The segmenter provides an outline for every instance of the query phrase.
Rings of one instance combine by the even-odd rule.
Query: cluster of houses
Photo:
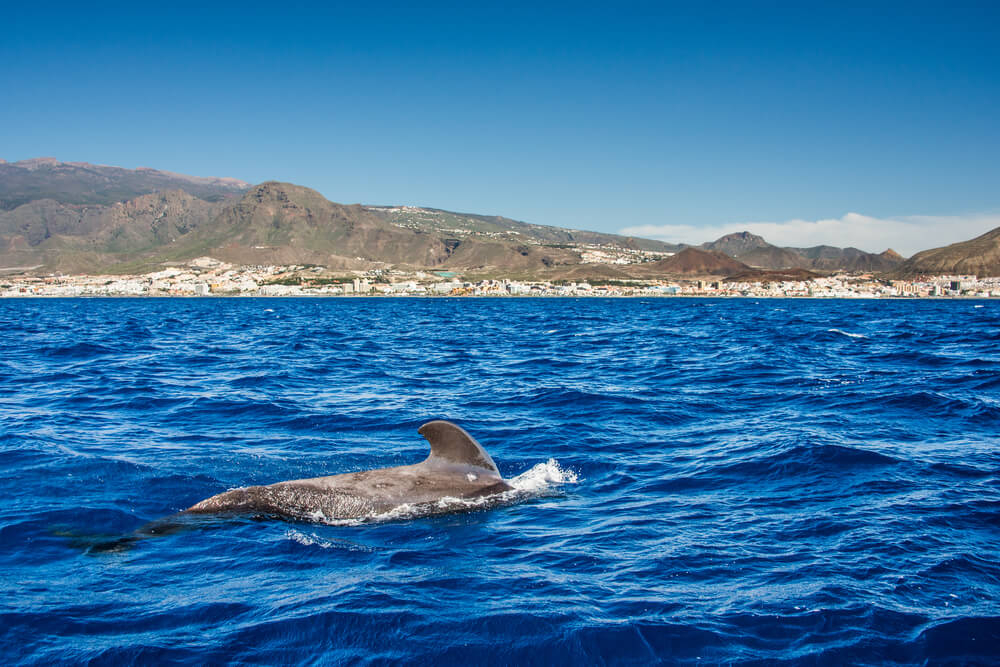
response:
[[[500,280],[461,281],[452,274],[382,270],[346,276],[332,276],[322,267],[284,266],[232,266],[210,258],[200,258],[187,264],[140,275],[88,275],[0,276],[0,297],[141,296],[357,296],[570,296],[574,297],[639,296],[812,297],[846,298],[925,297],[1000,297],[1000,278],[978,279],[974,276],[938,276],[909,281],[884,281],[870,275],[837,275],[804,281],[734,282],[720,280],[640,281],[610,281],[606,283]]]

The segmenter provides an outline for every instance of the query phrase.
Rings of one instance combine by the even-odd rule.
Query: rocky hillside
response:
[[[529,241],[550,247],[570,245],[574,247],[590,245],[668,253],[678,252],[683,246],[656,240],[526,223],[499,216],[489,216],[409,206],[368,206],[368,210],[376,213],[393,224],[404,228],[459,237],[475,237],[514,241]]]
[[[149,269],[167,263],[207,255],[236,264],[319,264],[331,268],[364,269],[390,265],[413,268],[469,269],[530,271],[580,263],[580,253],[569,247],[549,247],[534,242],[469,235],[463,238],[401,227],[360,205],[347,206],[330,202],[312,189],[285,183],[269,182],[254,186],[238,197],[209,202],[181,190],[148,194],[109,205],[71,204],[49,199],[36,200],[0,214],[0,268],[29,267],[68,272],[129,272]]]
[[[35,200],[9,211],[0,211],[0,267],[34,267],[67,272],[100,272],[123,262],[131,261],[146,254],[154,254],[190,234],[200,226],[206,224],[221,209],[221,203],[205,201],[180,190],[146,194],[127,201],[106,205],[68,204],[49,199]]]
[[[661,260],[635,266],[631,273],[636,276],[644,276],[651,277],[676,275],[681,276],[701,276],[718,275],[723,276],[747,271],[750,267],[719,251],[694,248],[686,248],[675,255]]]
[[[788,248],[807,260],[807,264],[800,265],[800,267],[818,271],[883,272],[891,270],[905,260],[891,249],[878,253],[869,253],[852,247],[844,248],[829,246],[817,246],[808,248]]]
[[[767,242],[761,237],[744,231],[723,236],[715,241],[703,244],[703,248],[714,251],[721,252],[738,259],[745,264],[755,267],[771,269],[796,268],[802,266],[805,262],[802,256],[791,250],[775,246]]]
[[[976,238],[944,247],[922,251],[900,265],[891,275],[898,278],[910,278],[922,275],[975,275],[980,278],[1000,276],[1000,226]]]
[[[841,248],[830,246],[818,246],[806,248],[777,247],[758,236],[745,231],[724,236],[715,241],[702,244],[702,248],[722,252],[755,268],[774,270],[789,269],[806,269],[815,271],[882,272],[895,268],[904,259],[891,249],[879,254],[868,253],[855,248]]]

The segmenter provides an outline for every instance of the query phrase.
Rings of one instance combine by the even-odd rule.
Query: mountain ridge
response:
[[[882,272],[890,270],[902,262],[903,258],[894,252],[870,253],[852,247],[842,248],[824,245],[805,248],[781,247],[768,243],[764,238],[746,231],[725,235],[714,241],[701,244],[702,248],[720,251],[757,269],[772,270],[804,269],[810,271],[830,271],[845,270],[855,272]]]
[[[939,266],[927,263],[940,249],[926,251],[906,260],[890,248],[879,254],[831,246],[781,248],[750,232],[737,232],[697,246],[523,222],[503,217],[410,206],[379,206],[333,203],[312,188],[274,181],[253,185],[231,178],[195,177],[143,167],[134,170],[80,162],[66,163],[48,157],[9,162],[0,159],[0,267],[27,267],[74,272],[120,272],[137,271],[207,255],[236,264],[314,264],[336,269],[363,270],[395,267],[405,270],[447,270],[484,275],[539,275],[554,279],[598,277],[616,279],[728,274],[807,275],[795,271],[828,273],[838,271],[881,273]],[[964,247],[974,254],[994,252],[989,238]],[[998,271],[974,258],[954,267]]]
[[[0,210],[12,210],[23,204],[40,199],[50,199],[68,204],[92,204],[107,205],[157,191],[182,189],[197,197],[212,201],[236,195],[250,187],[250,183],[227,177],[196,177],[144,167],[134,169],[81,162],[62,162],[50,156],[12,162],[0,161]]]
[[[897,267],[889,276],[895,278],[911,278],[923,275],[975,275],[979,277],[1000,277],[1000,226],[979,236],[969,240],[919,252]]]

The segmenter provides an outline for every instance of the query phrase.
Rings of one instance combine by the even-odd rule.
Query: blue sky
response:
[[[411,5],[387,3],[313,6],[290,2],[203,7],[194,3],[6,6],[0,42],[0,158],[15,160],[38,156],[262,181],[275,178],[313,187],[335,202],[419,205],[501,215],[539,223],[605,231],[623,230],[697,243],[738,228],[759,231],[775,243],[799,245],[829,242],[877,251],[891,244],[906,253],[974,236],[1000,224],[1000,4],[881,4],[877,5],[655,3],[467,6],[460,4]]]

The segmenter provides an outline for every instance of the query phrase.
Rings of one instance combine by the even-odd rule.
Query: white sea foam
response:
[[[865,334],[852,333],[848,332],[835,328],[827,329],[828,332],[841,334],[848,337],[864,339],[868,338]]]
[[[341,539],[331,540],[323,538],[315,533],[308,533],[295,529],[291,529],[285,532],[285,538],[304,546],[315,546],[324,549],[336,549],[352,551],[374,551],[373,547]]]
[[[285,533],[285,537],[304,546],[318,546],[325,549],[334,548],[333,543],[320,537],[315,534],[307,534],[295,529],[291,529]]]

